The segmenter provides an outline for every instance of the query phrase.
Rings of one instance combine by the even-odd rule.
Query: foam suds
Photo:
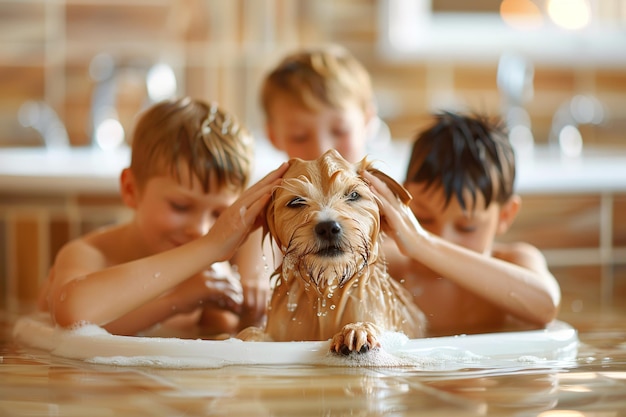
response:
[[[80,323],[75,325],[69,329],[65,330],[66,331],[76,335],[84,336],[105,335],[110,335],[110,333],[103,328],[99,326],[86,322]],[[59,332],[63,332],[63,329],[59,329]]]
[[[479,363],[490,358],[475,354],[469,351],[447,346],[440,346],[435,349],[426,349],[419,351],[413,350],[408,352],[404,349],[410,340],[405,334],[396,332],[385,332],[380,336],[381,348],[376,348],[364,354],[352,353],[348,355],[340,355],[330,352],[325,357],[321,364],[333,366],[366,367],[416,367],[426,370],[459,369],[469,365]]]
[[[349,355],[342,355],[331,352],[327,353],[320,365],[351,367],[397,367],[420,366],[423,364],[414,358],[403,358],[393,355],[381,348],[375,348],[364,354],[352,353]]]
[[[135,356],[131,357],[123,356],[115,356],[105,357],[99,356],[86,359],[84,360],[90,363],[97,364],[118,366],[141,367],[150,367],[172,369],[201,369],[220,368],[228,364],[220,363],[214,363],[208,362],[204,359],[196,359],[192,358],[178,359],[174,357],[166,356]]]

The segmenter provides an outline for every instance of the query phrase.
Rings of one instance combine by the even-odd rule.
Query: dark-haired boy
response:
[[[404,284],[412,293],[417,304],[427,315],[431,335],[445,335],[496,331],[509,328],[512,323],[528,328],[543,327],[556,317],[560,301],[560,287],[547,267],[545,259],[538,249],[526,243],[497,243],[494,239],[508,230],[520,208],[521,198],[514,193],[515,163],[513,149],[500,124],[491,122],[485,118],[444,112],[436,115],[435,123],[415,139],[404,185],[414,197],[409,209],[396,200],[384,184],[371,175],[367,177],[381,201],[385,229],[395,242],[386,251],[389,273]]]

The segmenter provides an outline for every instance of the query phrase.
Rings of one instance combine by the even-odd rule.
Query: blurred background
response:
[[[305,46],[337,42],[350,50],[371,72],[380,117],[394,142],[409,139],[429,122],[431,112],[441,109],[470,110],[504,117],[520,159],[519,189],[524,201],[522,213],[505,240],[527,240],[542,249],[564,290],[563,314],[583,314],[590,309],[621,309],[626,303],[626,39],[626,0],[133,0],[0,0],[0,307],[11,308],[32,302],[58,248],[67,240],[128,215],[117,196],[117,175],[128,160],[126,144],[137,112],[150,103],[167,97],[187,95],[216,101],[237,114],[261,141],[263,122],[257,98],[261,77],[286,53]]]

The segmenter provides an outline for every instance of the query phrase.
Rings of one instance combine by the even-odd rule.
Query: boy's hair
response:
[[[414,142],[407,171],[406,183],[425,183],[430,188],[433,184],[443,187],[446,207],[454,194],[463,210],[468,209],[463,192],[468,189],[472,197],[472,210],[475,206],[477,191],[483,195],[486,208],[493,201],[503,204],[512,196],[515,177],[515,161],[514,152],[501,120],[497,119],[491,121],[483,116],[478,115],[468,116],[445,111],[435,115],[435,122],[431,127],[419,134]]]
[[[368,72],[356,58],[345,49],[336,45],[302,50],[286,56],[264,79],[261,90],[261,105],[266,117],[269,117],[269,109],[273,98],[279,94],[287,94],[308,110],[315,110],[319,108],[320,104],[339,109],[346,108],[346,103],[355,102],[366,112],[373,106],[373,96],[370,76]]]
[[[209,104],[187,97],[176,100],[168,100],[155,104],[142,113],[135,128],[132,143],[131,170],[142,187],[152,176],[169,174],[181,182],[180,168],[187,169],[201,181],[205,193],[209,192],[212,178],[219,190],[226,186],[242,191],[246,187],[252,173],[253,151],[253,142],[251,136],[232,114],[226,112],[215,104]]]

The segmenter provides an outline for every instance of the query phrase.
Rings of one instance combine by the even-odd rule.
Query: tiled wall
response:
[[[39,140],[36,134],[17,124],[17,111],[25,100],[42,99],[51,104],[66,124],[72,144],[89,144],[91,124],[89,114],[95,83],[89,74],[90,60],[99,53],[109,53],[117,62],[117,109],[121,122],[129,133],[136,113],[145,103],[145,75],[149,66],[162,60],[173,65],[180,81],[179,92],[218,101],[241,116],[251,128],[258,129],[262,124],[257,101],[258,86],[263,75],[284,53],[300,46],[332,42],[343,44],[357,56],[371,72],[382,115],[394,137],[409,137],[426,122],[430,112],[443,106],[465,106],[472,110],[498,114],[501,109],[501,97],[496,84],[497,58],[471,61],[454,57],[431,59],[394,60],[383,59],[387,51],[381,50],[380,0],[236,0],[232,1],[208,0],[120,2],[67,0],[63,2],[0,0],[0,109],[0,144],[34,144]],[[535,63],[534,96],[528,106],[535,136],[540,141],[547,140],[553,114],[560,105],[577,94],[593,94],[607,107],[607,117],[603,126],[582,127],[586,143],[626,144],[623,133],[626,123],[626,67],[597,66],[581,57],[580,66]]]

